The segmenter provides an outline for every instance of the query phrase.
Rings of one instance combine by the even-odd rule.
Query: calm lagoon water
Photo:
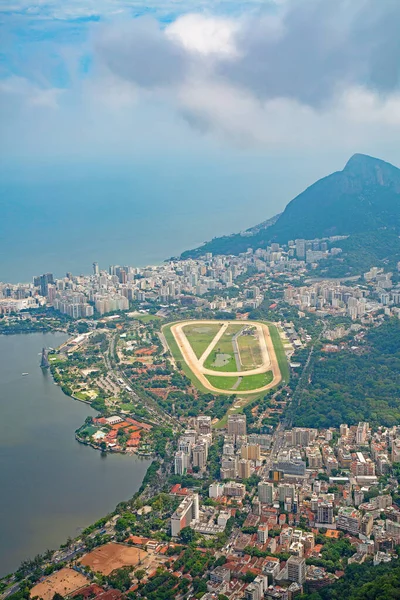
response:
[[[43,346],[56,347],[66,339],[63,334],[38,334],[0,336],[0,577],[17,568],[22,560],[44,551],[48,548],[55,549],[69,537],[77,535],[80,530],[114,509],[117,503],[130,498],[139,488],[149,464],[148,460],[120,455],[108,455],[104,458],[96,451],[75,441],[74,432],[89,414],[96,414],[88,406],[65,396],[59,387],[54,385],[50,372],[39,369],[40,353]],[[24,371],[30,375],[21,376]]]

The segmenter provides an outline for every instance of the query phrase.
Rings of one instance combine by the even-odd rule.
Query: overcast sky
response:
[[[400,106],[399,83],[400,55],[400,0],[251,0],[247,1],[157,0],[147,3],[135,0],[4,0],[0,5],[1,42],[0,93],[1,155],[9,168],[70,162],[128,164],[140,160],[159,160],[168,152],[168,160],[204,156],[238,156],[243,164],[263,155],[267,166],[273,159],[275,172],[291,175],[293,190],[321,175],[342,167],[352,152],[366,152],[400,165]],[[292,166],[300,160],[302,169]]]

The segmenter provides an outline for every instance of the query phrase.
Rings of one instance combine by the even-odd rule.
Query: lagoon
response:
[[[23,560],[49,549],[56,549],[69,536],[74,537],[85,527],[114,509],[118,502],[129,499],[139,488],[151,461],[124,455],[108,455],[103,458],[98,451],[80,444],[74,439],[74,432],[83,422],[86,417],[96,413],[88,406],[65,396],[59,387],[54,384],[50,372],[41,370],[39,366],[42,347],[57,347],[67,338],[63,333],[47,334],[34,333],[0,337],[0,577],[15,570]]]

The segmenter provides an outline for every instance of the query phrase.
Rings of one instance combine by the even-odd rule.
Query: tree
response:
[[[146,573],[147,572],[143,569],[138,569],[134,574],[136,578],[140,581],[143,579]]]
[[[123,592],[129,589],[131,585],[130,572],[132,571],[132,567],[125,567],[115,570],[113,574],[108,577],[108,584],[113,587]]]
[[[185,527],[180,531],[179,536],[182,542],[186,544],[189,544],[194,540],[195,536],[195,532],[189,527]]]

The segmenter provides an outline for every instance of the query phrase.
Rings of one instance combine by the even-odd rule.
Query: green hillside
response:
[[[400,169],[384,161],[357,153],[348,162],[343,170],[332,174],[318,181],[308,188],[289,203],[282,214],[253,228],[244,234],[237,234],[215,239],[201,247],[184,253],[182,257],[198,256],[207,252],[215,254],[238,254],[250,248],[266,247],[271,242],[285,243],[289,240],[298,238],[311,239],[342,235],[350,235],[349,240],[342,244],[344,252],[350,252],[350,263],[359,270],[358,258],[360,254],[364,255],[362,261],[366,268],[375,263],[384,260],[388,254],[400,255],[400,244],[398,238],[400,231]],[[369,234],[375,234],[374,242],[365,250],[365,240],[369,239]]]

